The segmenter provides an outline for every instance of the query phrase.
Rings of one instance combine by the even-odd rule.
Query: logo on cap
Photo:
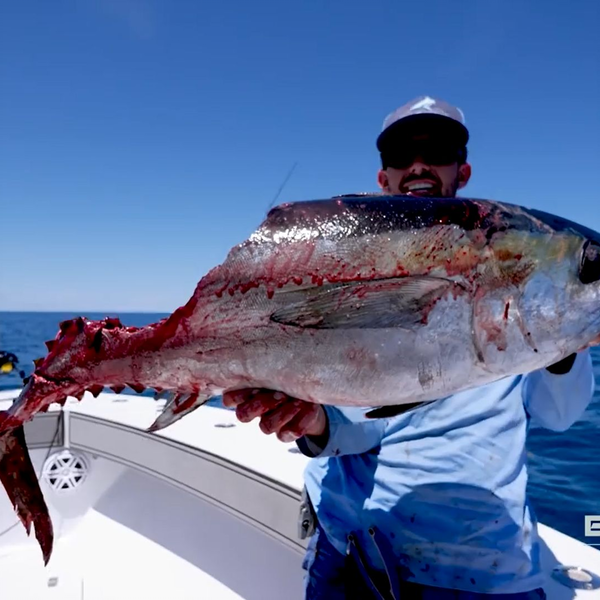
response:
[[[412,111],[422,109],[427,111],[431,111],[432,107],[435,106],[436,102],[433,98],[427,96],[421,100],[411,106],[409,110]]]

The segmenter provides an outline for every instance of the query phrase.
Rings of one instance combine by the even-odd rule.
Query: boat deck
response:
[[[48,456],[66,446],[86,463],[88,474],[80,489],[58,494],[42,477],[42,488],[49,504],[58,539],[51,563],[44,569],[36,542],[27,538],[5,498],[0,498],[0,532],[8,529],[0,546],[1,566],[0,597],[73,599],[129,598],[286,599],[302,599],[301,563],[304,544],[296,534],[298,501],[307,458],[297,452],[296,447],[260,433],[257,422],[241,425],[231,411],[205,406],[166,429],[152,435],[145,432],[162,406],[148,397],[105,394],[94,400],[88,393],[82,402],[69,401],[62,413],[56,406],[27,425],[26,433],[35,467],[41,473]],[[565,587],[549,576],[560,565],[574,565],[600,574],[600,551],[542,525],[539,530],[545,543],[542,559],[549,575],[547,590],[549,600],[575,598],[600,599],[600,589],[586,590]],[[15,393],[0,393],[0,409],[5,408]]]

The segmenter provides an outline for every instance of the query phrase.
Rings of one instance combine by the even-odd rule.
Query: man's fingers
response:
[[[313,429],[324,416],[323,410],[321,406],[317,404],[308,403],[304,403],[302,407],[278,432],[277,437],[284,442],[291,442],[305,435]]]
[[[246,388],[242,389],[230,390],[224,392],[222,396],[222,402],[225,407],[231,408],[235,408],[240,404],[254,397],[259,391],[258,389]]]
[[[324,431],[326,424],[326,417],[323,409],[320,405],[290,397],[281,392],[265,389],[247,389],[230,390],[223,393],[222,401],[224,406],[235,409],[237,418],[242,422],[249,422],[256,418],[261,417],[259,428],[266,434],[276,433],[277,438],[284,442],[290,442],[306,434],[319,435]]]
[[[260,429],[266,434],[270,434],[277,431],[277,432],[302,410],[303,401],[297,400],[288,400],[263,416],[260,423]]]
[[[265,398],[268,397],[275,397],[275,399],[284,399],[288,397],[284,394],[276,391],[256,388],[243,388],[245,389],[226,390],[222,396],[222,403],[225,407],[234,408],[244,403],[259,397]]]
[[[286,401],[287,397],[285,394],[268,390],[252,390],[250,394],[243,395],[244,400],[236,405],[236,416],[242,422],[249,422],[258,417],[276,408],[281,404]]]
[[[244,389],[245,390],[235,390],[227,391],[223,392],[222,397],[222,403],[225,407],[230,408],[234,408],[239,404],[244,401],[246,395],[252,391]]]

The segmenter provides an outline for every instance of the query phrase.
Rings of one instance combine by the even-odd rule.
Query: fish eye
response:
[[[600,244],[591,240],[585,242],[582,251],[582,256],[579,271],[579,278],[582,283],[587,284],[600,280]]]

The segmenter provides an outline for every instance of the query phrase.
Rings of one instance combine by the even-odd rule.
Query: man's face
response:
[[[446,140],[427,134],[415,135],[398,142],[397,150],[393,148],[389,153],[388,166],[378,172],[378,183],[382,190],[390,194],[412,195],[426,197],[454,197],[458,189],[466,186],[471,174],[471,166],[467,163],[459,164],[456,151],[450,146]]]

